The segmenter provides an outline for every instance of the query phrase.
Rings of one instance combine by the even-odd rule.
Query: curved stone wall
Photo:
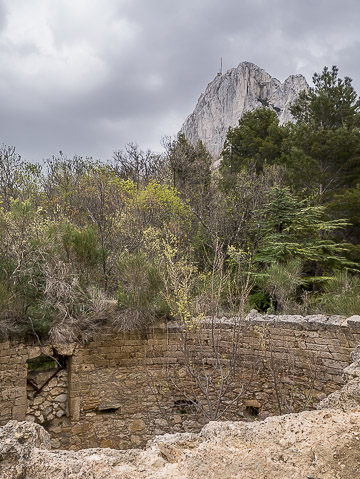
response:
[[[43,424],[51,435],[53,447],[77,449],[87,447],[108,447],[123,448],[143,446],[153,435],[168,432],[197,431],[210,419],[199,412],[199,407],[208,402],[214,405],[219,398],[211,390],[206,398],[199,388],[199,378],[192,377],[188,358],[201,358],[204,371],[209,375],[219,360],[223,368],[230,364],[236,339],[236,365],[228,381],[228,390],[221,398],[220,403],[223,413],[220,419],[244,420],[251,421],[271,415],[313,408],[325,397],[341,388],[343,384],[342,370],[351,363],[350,355],[355,346],[360,343],[360,317],[292,316],[265,316],[252,311],[243,321],[237,318],[204,321],[195,331],[190,330],[186,339],[188,350],[184,352],[184,337],[175,323],[161,324],[144,331],[116,335],[110,330],[105,330],[99,338],[86,344],[33,344],[8,341],[0,344],[0,423],[4,424],[10,419],[35,421]],[[41,390],[41,380],[38,385],[38,409],[34,408],[29,390],[31,379],[27,360],[47,355],[54,359],[61,358],[60,375],[53,377]],[[49,414],[37,413],[45,403]]]

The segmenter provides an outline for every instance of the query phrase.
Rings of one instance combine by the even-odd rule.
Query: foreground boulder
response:
[[[5,426],[0,428],[0,478],[24,478],[24,468],[26,463],[32,461],[34,451],[51,448],[50,437],[43,427],[37,424],[25,422],[9,421]]]
[[[352,479],[359,477],[360,465],[360,411],[320,410],[269,418],[262,422],[246,423],[222,422],[208,424],[200,434],[182,434],[159,436],[144,450],[119,451],[108,449],[91,449],[75,452],[43,449],[50,442],[46,432],[39,426],[29,423],[12,421],[0,430],[0,479],[6,479],[62,479],[66,478],[101,479],[121,478],[126,479],[199,478],[294,479]]]

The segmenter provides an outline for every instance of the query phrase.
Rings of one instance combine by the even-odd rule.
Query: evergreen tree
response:
[[[289,128],[291,132],[286,144],[286,163],[290,170],[290,181],[308,194],[314,195],[319,203],[325,203],[332,199],[334,194],[344,188],[354,187],[360,178],[360,102],[354,89],[351,84],[351,79],[347,77],[343,80],[338,78],[338,69],[334,66],[330,71],[326,66],[322,73],[313,75],[314,87],[301,93],[298,100],[290,110],[297,122]]]
[[[275,112],[266,107],[263,107],[254,111],[245,113],[239,121],[239,125],[234,128],[229,128],[222,153],[222,159],[220,167],[220,173],[223,179],[224,188],[230,188],[234,183],[235,175],[251,164],[255,164],[256,172],[259,173],[263,170],[264,164],[274,164],[280,162],[283,141],[287,134],[287,129],[283,127],[279,126],[278,118]]]
[[[257,225],[257,229],[261,229],[260,242],[255,261],[265,265],[273,263],[286,263],[294,259],[299,259],[308,265],[313,265],[312,270],[319,273],[320,269],[330,271],[334,268],[349,267],[356,266],[344,257],[347,247],[345,243],[335,242],[331,235],[335,231],[343,228],[348,224],[343,220],[327,220],[324,206],[309,206],[305,200],[301,201],[286,188],[274,187],[270,192],[268,201],[260,211],[261,219]]]
[[[311,127],[314,131],[335,129],[343,127],[349,129],[360,126],[360,101],[352,85],[352,81],[348,76],[343,79],[338,78],[338,68],[334,65],[330,71],[326,66],[321,74],[315,73],[312,78],[314,86],[308,90],[305,90],[300,93],[298,100],[291,108],[291,113],[299,123],[305,124]]]

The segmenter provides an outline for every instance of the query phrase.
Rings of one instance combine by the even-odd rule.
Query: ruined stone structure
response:
[[[198,432],[207,421],[188,400],[190,396],[196,401],[202,399],[186,369],[182,342],[178,326],[169,323],[158,325],[145,331],[118,334],[106,329],[99,338],[86,344],[34,344],[8,341],[0,344],[0,426],[12,419],[20,421],[26,420],[42,424],[50,434],[53,447],[77,449],[88,447],[104,447],[125,448],[142,446],[155,435],[167,432]],[[243,384],[247,386],[238,401],[234,402],[221,419],[244,420],[256,415],[260,418],[279,413],[279,407],[283,407],[283,412],[304,408],[313,408],[326,396],[340,389],[343,385],[342,370],[351,363],[350,354],[360,340],[360,317],[290,316],[262,316],[253,311],[244,321],[237,318],[216,321],[216,329],[223,356],[232,351],[235,328],[239,328],[239,346],[236,353],[239,361],[230,395],[223,399],[231,402],[231,392],[236,393]],[[212,331],[210,322],[205,321],[199,330],[204,344],[210,344]],[[164,370],[169,367],[181,383],[181,387],[174,387],[165,379]],[[213,351],[210,347],[201,351],[207,365],[213,364]]]

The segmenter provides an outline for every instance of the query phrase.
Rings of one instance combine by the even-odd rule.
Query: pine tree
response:
[[[351,83],[351,79],[347,77],[343,80],[338,77],[338,69],[334,65],[330,71],[326,66],[322,73],[313,75],[314,87],[301,93],[298,100],[290,110],[297,122],[291,128],[291,132],[286,144],[286,163],[290,170],[290,179],[297,187],[314,196],[318,202],[324,204],[330,201],[334,194],[345,188],[354,187],[360,179],[360,101]]]
[[[222,177],[225,188],[230,188],[234,183],[235,175],[251,164],[255,164],[256,172],[259,173],[263,170],[264,164],[270,165],[280,162],[283,141],[287,134],[287,129],[280,126],[275,112],[266,107],[263,107],[254,111],[245,113],[239,121],[239,125],[234,128],[230,128],[227,134],[222,153],[222,159],[220,167],[220,173]]]

